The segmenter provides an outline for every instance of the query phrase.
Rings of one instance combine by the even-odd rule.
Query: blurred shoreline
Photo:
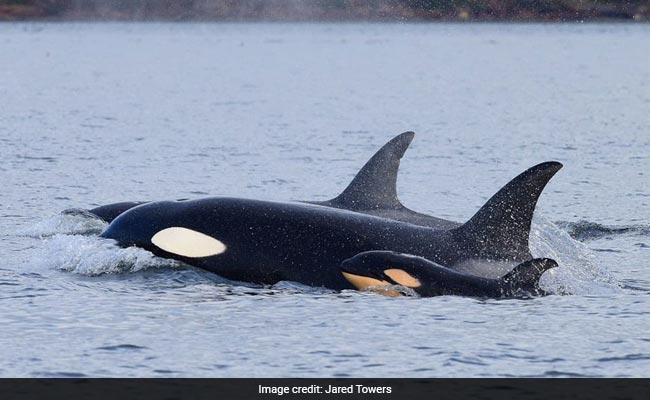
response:
[[[97,21],[101,20],[122,21],[221,21],[228,22],[267,21],[294,22],[323,21],[327,22],[348,21],[424,22],[428,21],[455,22],[465,21],[486,22],[555,22],[596,21],[650,21],[650,1],[544,0],[381,0],[368,1],[348,0],[249,0],[245,1],[223,0],[108,0],[0,0],[0,21]]]

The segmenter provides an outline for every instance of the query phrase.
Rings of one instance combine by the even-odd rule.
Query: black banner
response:
[[[348,399],[352,400],[363,399],[383,400],[394,399],[460,400],[465,399],[492,400],[574,399],[578,400],[607,399],[626,400],[647,399],[650,395],[650,380],[644,379],[0,379],[0,400],[27,399],[115,399],[119,400],[142,399],[170,400],[179,399],[233,400],[244,399]]]

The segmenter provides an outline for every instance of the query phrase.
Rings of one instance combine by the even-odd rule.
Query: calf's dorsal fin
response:
[[[539,286],[539,282],[543,274],[548,270],[558,267],[557,261],[546,258],[537,258],[522,263],[517,266],[510,272],[500,279],[501,283],[506,284],[511,290],[515,291],[517,290],[526,291],[534,295],[544,294],[544,290]]]

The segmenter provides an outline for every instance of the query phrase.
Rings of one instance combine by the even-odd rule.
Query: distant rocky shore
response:
[[[639,1],[553,0],[343,0],[176,0],[0,0],[0,20],[115,20],[120,21],[137,20],[204,21],[420,21],[524,21],[528,22],[589,21],[611,20],[616,21],[650,21],[650,0]]]

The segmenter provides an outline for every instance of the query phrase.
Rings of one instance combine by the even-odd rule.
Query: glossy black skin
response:
[[[340,205],[330,200],[321,202],[311,201],[298,201],[300,202],[351,211],[373,216],[390,219],[397,221],[410,223],[415,225],[424,226],[436,229],[447,230],[459,227],[462,223],[443,219],[423,214],[407,209],[373,209],[369,210],[361,209],[349,209],[344,205]],[[92,215],[101,219],[106,222],[110,223],[116,218],[124,212],[139,205],[145,204],[150,202],[120,202],[97,207],[86,211]],[[68,209],[63,213],[70,213]]]
[[[424,226],[436,229],[447,230],[459,227],[461,223],[431,216],[406,209],[373,209],[369,210],[361,209],[349,209],[344,205],[340,205],[330,200],[321,202],[313,201],[296,201],[299,203],[311,204],[340,209],[383,218],[391,219],[397,221],[410,223],[416,225]],[[120,202],[109,204],[86,210],[78,209],[63,210],[63,214],[71,214],[84,212],[90,216],[96,217],[108,223],[110,223],[121,214],[137,206],[152,202]]]
[[[554,260],[542,258],[534,259],[521,263],[502,278],[494,279],[484,278],[458,272],[420,257],[416,257],[389,251],[372,251],[362,253],[342,262],[341,270],[355,275],[368,277],[398,285],[384,271],[388,269],[401,269],[420,281],[421,286],[411,287],[416,293],[424,297],[447,295],[455,295],[496,298],[506,298],[522,296],[536,296],[548,294],[539,285],[539,280],[544,272],[558,266]]]
[[[368,210],[360,209],[356,210],[347,208],[343,205],[339,205],[332,201],[325,201],[321,202],[311,201],[298,201],[304,203],[318,205],[374,216],[412,224],[416,225],[429,227],[434,229],[447,230],[459,227],[461,223],[431,216],[406,209],[392,210],[394,209],[380,209]],[[106,222],[110,223],[121,214],[130,209],[149,202],[119,202],[97,207],[86,211],[92,215],[101,219]],[[64,213],[70,213],[71,210],[65,210]]]
[[[434,262],[453,267],[455,263],[471,256],[471,252],[458,242],[451,231],[434,229],[329,207],[300,203],[284,203],[224,197],[217,197],[191,201],[147,203],[128,210],[115,219],[101,236],[115,240],[122,246],[139,246],[161,257],[176,259],[233,280],[270,284],[287,279],[307,285],[325,287],[337,290],[353,289],[352,285],[341,275],[340,262],[364,251],[389,249],[425,257]],[[158,248],[151,243],[151,239],[157,232],[170,227],[183,227],[204,233],[223,242],[227,247],[226,253],[204,258],[190,258],[171,254]]]

